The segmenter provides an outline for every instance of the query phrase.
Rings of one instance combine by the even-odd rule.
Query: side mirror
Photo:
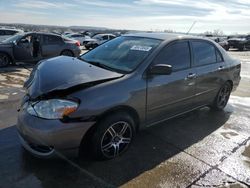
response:
[[[153,66],[152,66],[149,71],[149,74],[154,75],[168,75],[172,73],[172,67],[171,65],[163,64],[157,64]]]

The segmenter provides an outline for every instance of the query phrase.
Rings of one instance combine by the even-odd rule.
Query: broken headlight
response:
[[[75,112],[79,104],[73,101],[60,99],[51,99],[49,100],[44,100],[34,103],[29,103],[29,104],[26,109],[29,114],[42,118],[49,119],[61,119],[65,116],[67,116],[72,113]]]

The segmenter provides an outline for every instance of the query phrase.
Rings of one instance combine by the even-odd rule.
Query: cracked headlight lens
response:
[[[68,115],[76,111],[77,108],[79,104],[73,101],[60,99],[51,99],[49,100],[44,100],[34,103],[30,103],[27,107],[26,109],[29,114],[42,118],[49,119],[62,119],[63,117]]]

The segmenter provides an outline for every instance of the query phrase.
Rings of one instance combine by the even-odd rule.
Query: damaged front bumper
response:
[[[65,155],[77,155],[79,150],[80,145],[83,138],[91,126],[95,125],[95,122],[77,122],[65,123],[59,120],[49,120],[36,117],[29,114],[24,110],[20,110],[18,116],[18,122],[16,126],[19,134],[20,140],[24,148],[32,154],[37,157],[42,158],[49,158],[61,155],[61,154]]]

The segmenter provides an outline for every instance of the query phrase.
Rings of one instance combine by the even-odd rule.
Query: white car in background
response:
[[[68,38],[73,39],[79,41],[81,45],[85,45],[85,41],[91,38],[89,37],[91,36],[83,35],[85,34],[75,33],[71,33],[73,34],[64,35]]]
[[[4,40],[13,36],[14,35],[18,34],[23,33],[23,31],[18,29],[1,28],[0,29],[0,42]]]
[[[86,40],[85,45],[84,45],[86,49],[88,49],[92,48],[92,49],[112,39],[116,38],[116,36],[112,34],[98,34],[94,35],[91,39]]]

